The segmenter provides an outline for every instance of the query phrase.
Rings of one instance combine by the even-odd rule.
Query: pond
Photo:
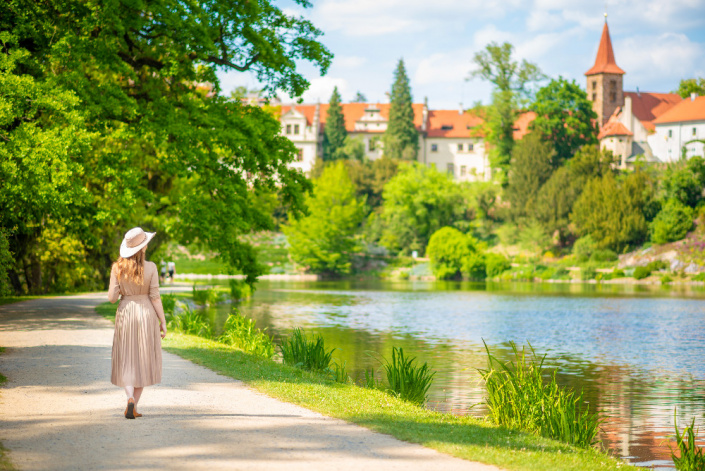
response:
[[[694,418],[702,431],[699,439],[705,438],[705,300],[704,287],[652,287],[633,285],[546,284],[486,284],[431,282],[342,281],[338,282],[261,282],[254,296],[242,304],[239,310],[278,337],[288,335],[296,326],[324,336],[327,346],[336,348],[334,358],[346,362],[350,377],[361,383],[366,369],[373,368],[381,375],[379,357],[389,357],[394,346],[430,365],[437,372],[427,407],[459,414],[485,415],[482,403],[484,388],[476,369],[487,366],[483,340],[499,358],[510,359],[510,342],[532,346],[540,355],[547,354],[547,364],[558,369],[559,383],[583,390],[586,401],[606,418],[600,437],[605,448],[635,465],[661,469],[672,469],[667,438],[673,434],[674,407],[681,427]],[[220,306],[210,313],[218,327],[229,313],[230,306]]]

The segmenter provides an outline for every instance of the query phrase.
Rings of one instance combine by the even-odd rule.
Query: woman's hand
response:
[[[164,339],[167,333],[167,328],[166,323],[160,323],[161,338]]]

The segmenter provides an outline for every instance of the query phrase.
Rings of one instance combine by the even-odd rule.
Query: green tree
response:
[[[427,249],[427,255],[429,256],[432,270],[436,279],[460,279],[464,273],[470,279],[486,279],[486,267],[484,246],[470,235],[464,234],[455,228],[446,226],[438,230],[431,236]],[[493,270],[497,270],[496,262],[499,260],[493,257]]]
[[[650,224],[651,234],[651,241],[657,244],[662,244],[683,239],[693,226],[693,209],[687,206],[680,201],[675,199],[669,199]]]
[[[11,252],[16,260],[9,276],[16,290],[45,291],[62,285],[46,286],[44,272],[53,266],[71,276],[77,267],[96,267],[88,278],[107,284],[109,267],[125,230],[135,225],[158,231],[152,251],[171,238],[185,244],[196,243],[218,254],[228,266],[247,275],[249,283],[261,272],[254,249],[240,238],[246,232],[271,227],[271,214],[260,203],[262,195],[277,192],[293,213],[300,212],[309,183],[301,173],[287,166],[296,156],[295,146],[280,134],[280,122],[268,111],[221,97],[216,69],[255,73],[268,96],[280,90],[299,97],[309,84],[294,66],[298,60],[311,61],[324,73],[332,56],[317,40],[321,33],[309,21],[289,15],[266,0],[255,4],[232,0],[190,3],[168,0],[130,4],[129,8],[120,0],[93,2],[8,0],[0,16],[3,104],[0,108],[0,196],[0,227],[7,229]],[[46,247],[61,253],[60,239],[78,242],[74,247],[82,254],[65,266],[41,251]]]
[[[538,192],[532,214],[544,227],[550,234],[558,233],[559,242],[564,243],[569,235],[570,214],[576,201],[582,193],[588,180],[601,177],[607,172],[611,172],[612,154],[605,151],[600,151],[596,145],[586,145],[579,149],[571,159],[555,171]]]
[[[538,91],[530,109],[537,114],[536,119],[530,125],[532,130],[536,131],[546,140],[552,142],[556,152],[556,158],[552,165],[557,167],[560,163],[572,157],[579,148],[585,145],[596,145],[598,130],[596,124],[597,115],[592,108],[592,102],[588,100],[587,95],[575,81],[570,82],[561,77],[550,81],[550,83]]]
[[[363,103],[367,102],[367,100],[366,96],[359,91],[357,92],[356,93],[355,98],[351,101],[354,103]]]
[[[701,96],[705,96],[705,78],[701,78],[697,78],[685,79],[681,80],[678,87],[679,88],[673,92],[679,94],[683,99],[690,98],[692,93],[696,93],[696,95]]]
[[[375,160],[354,160],[350,159],[347,161],[349,174],[352,181],[356,188],[356,195],[360,198],[364,198],[367,203],[367,207],[370,212],[378,210],[381,206],[383,201],[383,193],[385,185],[396,175],[398,166],[398,161],[383,157]]]
[[[699,156],[695,156],[689,159],[681,159],[668,165],[663,172],[660,182],[660,196],[662,200],[666,201],[674,199],[679,201],[683,204],[693,208],[703,199],[702,194],[705,187],[705,159]]]
[[[290,219],[291,223],[283,228],[290,245],[290,254],[293,260],[304,267],[310,272],[332,276],[350,273],[352,254],[360,248],[355,236],[364,216],[364,201],[355,197],[355,188],[348,175],[345,163],[339,160],[326,166],[321,176],[314,183],[314,193],[307,198],[308,215],[297,220],[292,215]]]
[[[414,114],[411,91],[403,60],[400,58],[394,75],[395,79],[391,91],[388,125],[383,137],[384,149],[384,155],[392,159],[409,160],[417,160],[419,145],[418,132],[414,124]]]
[[[333,91],[329,104],[324,132],[322,149],[323,151],[323,158],[325,161],[332,160],[339,158],[338,150],[346,144],[347,132],[345,125],[345,120],[340,103],[341,99],[336,85]]]
[[[506,198],[510,204],[510,214],[515,221],[529,217],[533,217],[537,195],[540,189],[550,177],[553,171],[552,163],[555,153],[550,141],[543,140],[537,132],[531,132],[512,150],[511,168],[508,177],[508,183],[505,193]]]
[[[575,204],[571,216],[571,221],[575,223],[579,236],[590,235],[595,242],[597,248],[608,248],[621,253],[625,248],[644,242],[648,233],[648,223],[645,213],[648,212],[654,198],[654,184],[644,171],[635,171],[620,181],[611,173],[607,173],[601,177],[590,180]]]
[[[490,163],[493,169],[501,170],[504,174],[503,179],[505,183],[514,144],[513,133],[517,110],[530,93],[527,85],[540,79],[542,75],[538,66],[523,60],[520,64],[512,59],[513,46],[506,42],[501,45],[493,42],[486,46],[485,50],[476,53],[473,60],[477,68],[471,72],[470,79],[479,77],[493,84],[492,105],[489,109],[487,117],[488,142],[491,146],[490,155]]]
[[[383,193],[384,204],[380,218],[382,226],[381,244],[394,252],[410,253],[415,250],[423,254],[430,237],[435,231],[445,226],[452,226],[455,222],[466,218],[466,195],[461,186],[456,183],[445,173],[440,172],[434,168],[414,162],[401,164],[397,174],[385,185]]]

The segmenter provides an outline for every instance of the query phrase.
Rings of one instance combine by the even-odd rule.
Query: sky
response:
[[[509,42],[515,46],[514,57],[535,63],[550,78],[562,76],[585,87],[585,72],[593,65],[607,11],[607,18],[617,64],[625,71],[624,89],[648,92],[669,92],[676,89],[681,78],[705,77],[705,0],[613,0],[608,2],[575,0],[312,0],[312,7],[304,9],[287,1],[274,3],[288,13],[310,19],[324,34],[320,40],[335,56],[325,77],[309,64],[301,63],[298,68],[311,84],[303,99],[305,103],[328,102],[334,86],[338,86],[344,102],[351,101],[359,90],[370,102],[387,103],[397,61],[403,57],[410,80],[414,103],[422,103],[426,97],[431,109],[448,109],[469,108],[477,101],[490,102],[491,86],[480,79],[466,80],[474,67],[472,57],[490,42]],[[227,94],[237,86],[258,87],[256,79],[250,73],[220,72],[222,91]],[[292,102],[291,98],[282,96],[283,102]]]

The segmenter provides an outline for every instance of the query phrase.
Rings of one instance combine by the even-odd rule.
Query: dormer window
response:
[[[294,135],[298,135],[299,133],[299,124],[295,124],[294,127]]]
[[[291,124],[287,124],[286,127],[286,134],[289,135],[291,134],[292,130],[292,126]]]

